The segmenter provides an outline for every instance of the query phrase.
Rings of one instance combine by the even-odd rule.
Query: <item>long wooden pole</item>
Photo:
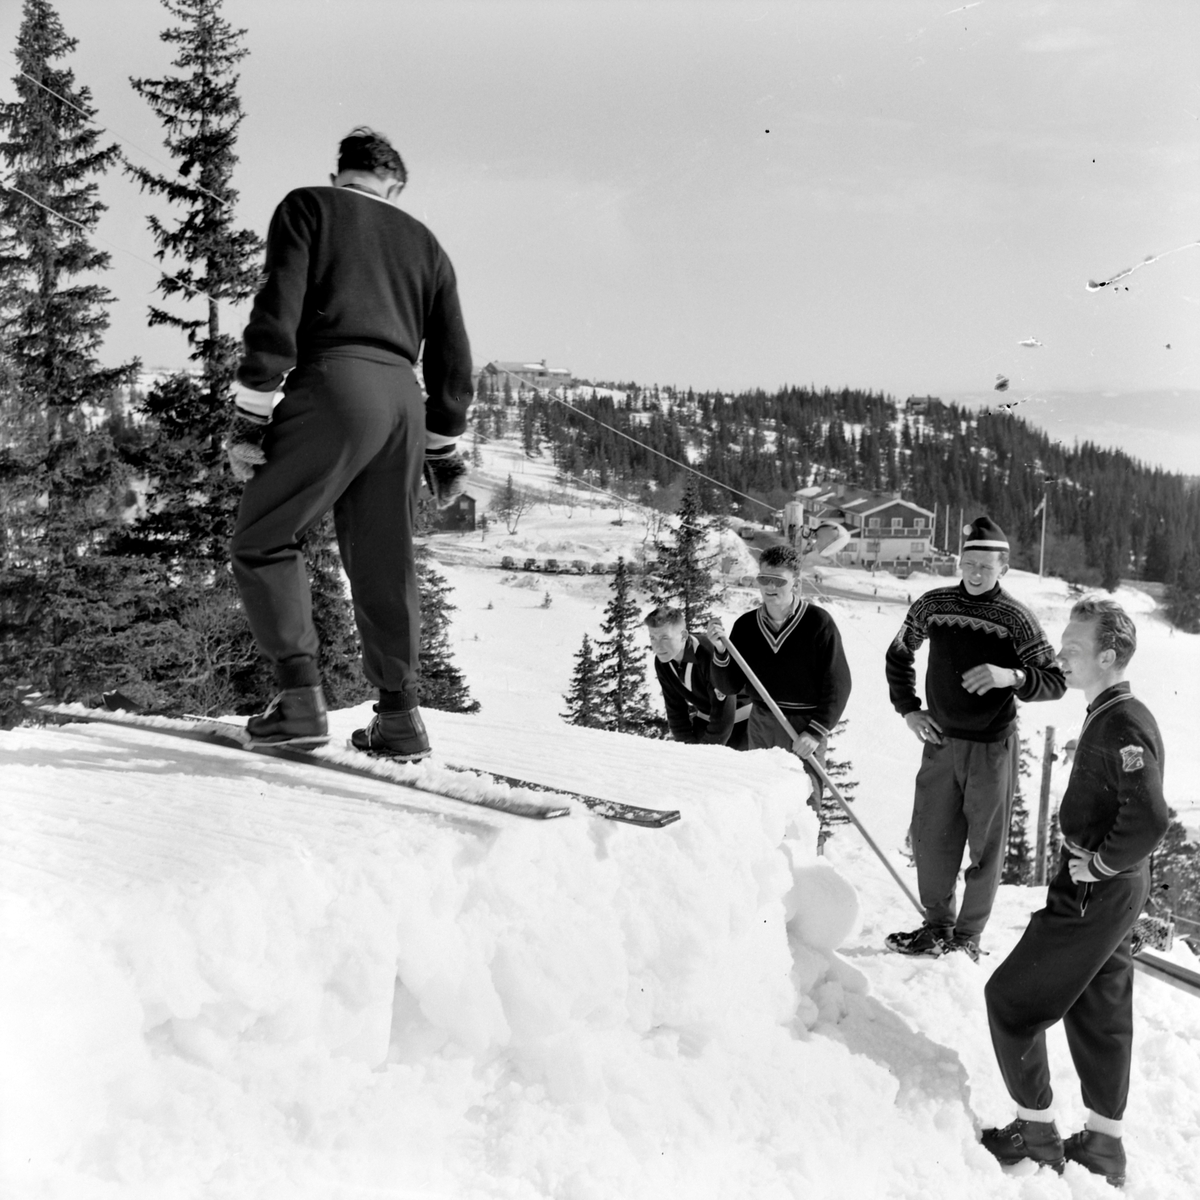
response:
[[[907,897],[924,919],[925,909],[900,876],[849,806],[845,799],[819,762],[811,754],[803,760],[835,798],[847,817],[855,826]],[[724,641],[730,655],[741,669],[746,678],[790,737],[795,737],[795,731],[781,710],[731,641],[726,637]]]

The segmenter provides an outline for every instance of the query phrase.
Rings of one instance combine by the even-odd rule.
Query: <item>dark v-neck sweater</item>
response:
[[[742,615],[734,623],[729,635],[733,644],[785,715],[795,722],[798,732],[810,731],[822,739],[830,734],[846,707],[851,689],[851,675],[836,624],[827,612],[803,598],[780,628],[774,630],[763,605]],[[714,679],[721,690],[730,694],[748,689],[757,708],[766,707],[731,656],[713,650]]]

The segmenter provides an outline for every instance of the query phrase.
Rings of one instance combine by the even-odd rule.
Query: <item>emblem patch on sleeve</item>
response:
[[[1120,748],[1123,771],[1127,773],[1135,772],[1144,768],[1144,747],[1135,744]]]

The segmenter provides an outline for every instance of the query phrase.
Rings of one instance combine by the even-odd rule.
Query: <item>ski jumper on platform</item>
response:
[[[1131,931],[1150,893],[1149,858],[1168,828],[1169,813],[1162,790],[1163,746],[1155,719],[1124,682],[1125,667],[1137,646],[1134,623],[1113,600],[1087,598],[1073,608],[1060,655],[1068,686],[1082,690],[1090,703],[1059,814],[1063,845],[1059,869],[1048,889],[1045,907],[1034,913],[1020,941],[987,982],[985,996],[993,1044],[1006,1087],[1017,1106],[1018,1119],[1005,1128],[984,1130],[982,1143],[1004,1163],[1030,1158],[1053,1165],[1072,1159],[1117,1185],[1124,1181],[1125,1157],[1121,1136],[1131,1070],[1133,963]],[[1088,1113],[1086,1129],[1061,1142],[1055,1124],[1044,1031],[1061,1019]]]
[[[379,135],[360,128],[342,142],[333,186],[299,188],[286,196],[272,217],[266,251],[266,281],[254,301],[238,372],[241,410],[253,410],[254,393],[283,395],[264,429],[258,461],[234,433],[229,453],[251,463],[232,542],[233,569],[255,639],[273,666],[279,692],[266,712],[247,722],[252,739],[274,742],[320,742],[327,732],[309,585],[301,545],[305,536],[331,508],[362,645],[364,674],[379,690],[378,717],[351,738],[357,747],[411,759],[428,755],[429,745],[417,707],[420,619],[412,530],[424,465],[453,455],[472,395],[471,356],[450,261],[429,229],[391,204],[407,179],[401,156]],[[414,368],[423,344],[424,398]]]
[[[851,675],[837,627],[829,613],[798,595],[799,559],[793,546],[773,544],[761,553],[757,581],[764,603],[739,617],[728,634],[719,620],[712,620],[706,631],[714,647],[713,666],[716,686],[728,694],[749,688],[749,681],[725,647],[728,638],[793,727],[790,738],[761,697],[753,694],[747,734],[749,749],[782,747],[799,755],[814,784],[810,805],[819,809],[823,783],[806,762],[810,754],[822,767],[829,736],[844,711],[851,692]]]
[[[962,582],[957,586],[930,590],[913,602],[899,632],[886,653],[886,672],[892,705],[925,746],[916,781],[911,837],[925,922],[918,930],[888,936],[887,947],[902,953],[938,956],[953,948],[978,958],[980,937],[990,915],[1001,875],[1019,765],[1016,701],[1056,700],[1067,688],[1050,645],[1035,616],[999,586],[1008,563],[1008,543],[998,525],[983,516],[967,528],[961,559]],[[926,639],[929,644],[925,707],[916,694],[915,653]],[[970,848],[961,908],[956,903],[957,880],[965,848]]]
[[[748,748],[747,730],[751,707],[748,696],[722,692],[713,680],[713,648],[706,636],[689,634],[682,611],[671,606],[658,606],[644,620],[655,655],[655,673],[662,691],[669,729],[674,740],[686,743],[726,745],[739,751]]]

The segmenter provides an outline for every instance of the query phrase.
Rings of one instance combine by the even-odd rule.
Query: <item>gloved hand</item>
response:
[[[231,472],[236,480],[245,483],[252,478],[256,467],[267,462],[262,443],[270,421],[274,398],[273,393],[255,392],[239,386],[234,402],[234,411],[225,438],[224,445]]]
[[[424,463],[424,477],[436,507],[440,509],[447,507],[454,499],[466,490],[467,463],[458,452],[455,442],[443,446],[426,448]]]

